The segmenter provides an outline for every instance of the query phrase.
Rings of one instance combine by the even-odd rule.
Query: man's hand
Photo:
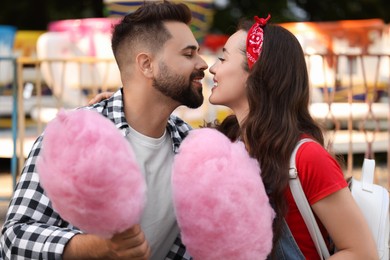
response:
[[[89,99],[88,105],[92,105],[99,102],[103,100],[111,97],[114,93],[115,92],[104,92],[97,94],[97,95],[90,100]]]
[[[136,225],[131,228],[121,233],[114,235],[112,239],[108,240],[107,243],[109,249],[110,255],[109,259],[136,259],[142,260],[150,258],[150,248],[145,238],[145,236],[139,225]]]
[[[63,260],[74,259],[116,259],[120,260],[123,259],[146,260],[150,258],[151,251],[148,243],[145,238],[145,236],[139,225],[132,226],[133,227],[115,235],[110,239],[103,239],[94,235],[86,234],[75,235],[69,242],[65,248],[63,256]]]

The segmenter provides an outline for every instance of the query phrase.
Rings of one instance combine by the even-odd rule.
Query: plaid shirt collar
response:
[[[110,98],[102,101],[87,108],[88,109],[94,109],[101,113],[104,116],[110,119],[122,133],[126,137],[129,133],[130,129],[129,125],[126,120],[124,111],[123,98],[123,88],[121,88],[113,94]],[[167,130],[172,140],[174,153],[177,153],[180,144],[183,139],[188,133],[191,127],[181,119],[173,115],[171,115],[168,120],[167,125]]]

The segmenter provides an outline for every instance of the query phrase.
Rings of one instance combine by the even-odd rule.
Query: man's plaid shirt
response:
[[[35,142],[29,155],[10,203],[0,240],[0,259],[60,259],[66,243],[75,235],[82,232],[78,229],[65,221],[54,210],[49,199],[42,188],[39,183],[39,178],[36,168],[36,163],[41,147],[43,135],[41,135]],[[125,137],[129,132],[129,126],[125,119],[122,97],[122,89],[120,89],[110,98],[92,106],[85,108],[95,110],[111,120]],[[175,116],[171,116],[166,127],[172,139],[174,152],[177,153],[180,144],[182,140],[188,133],[191,127]],[[178,237],[172,247],[166,259],[191,259],[186,250],[179,237]]]

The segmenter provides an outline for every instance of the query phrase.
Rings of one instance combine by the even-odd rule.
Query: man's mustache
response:
[[[198,77],[204,78],[205,74],[204,71],[197,71],[193,73],[192,73],[190,77],[191,80],[195,78],[200,78]]]

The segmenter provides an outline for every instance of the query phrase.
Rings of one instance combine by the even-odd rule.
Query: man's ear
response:
[[[139,53],[136,58],[136,63],[139,69],[145,76],[146,77],[152,77],[153,75],[153,69],[152,58],[150,54],[148,53]]]

